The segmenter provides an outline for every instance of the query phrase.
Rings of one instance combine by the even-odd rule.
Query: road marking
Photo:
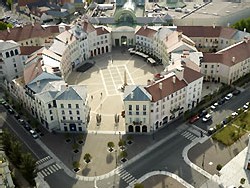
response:
[[[130,184],[130,182],[133,182],[137,180],[135,177],[134,177],[128,172],[124,169],[122,168],[120,168],[117,173],[121,178],[122,179],[127,183]]]
[[[41,159],[37,161],[36,160],[36,165],[39,165],[45,162],[46,161],[51,159],[51,156],[47,156],[47,157]]]

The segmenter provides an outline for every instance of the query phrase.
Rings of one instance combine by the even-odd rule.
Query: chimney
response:
[[[105,30],[103,26],[102,29],[103,32]]]
[[[249,38],[245,36],[244,38],[244,42],[247,43],[248,43]]]
[[[178,35],[178,41],[181,41],[182,37],[182,32],[179,32]]]
[[[243,31],[246,32],[246,28],[245,27]]]
[[[32,27],[34,27],[34,22],[32,20]]]
[[[37,87],[40,87],[40,80],[38,80],[36,81]]]
[[[8,26],[7,29],[8,33],[10,33],[10,28]]]
[[[235,57],[232,57],[232,62],[235,63]]]
[[[145,25],[143,26],[144,30],[147,29],[147,25]]]
[[[173,80],[174,85],[176,81],[176,77],[174,75],[173,78],[172,77]]]
[[[159,89],[162,90],[162,82],[160,82],[159,85]]]
[[[179,80],[183,80],[184,74],[184,68],[182,67],[178,67],[175,71],[176,76]]]
[[[213,28],[215,28],[215,24],[213,22]]]
[[[133,91],[132,93],[131,91],[131,99],[133,99],[134,95]]]

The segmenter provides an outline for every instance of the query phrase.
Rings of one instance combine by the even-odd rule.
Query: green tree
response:
[[[10,152],[11,144],[11,142],[15,139],[11,133],[10,135],[10,132],[6,129],[4,129],[3,132],[2,138],[3,148],[7,156],[9,156]]]
[[[125,144],[125,141],[122,139],[120,139],[118,143],[118,146],[122,148],[124,148]]]
[[[30,184],[30,185],[35,186],[36,184],[34,178],[35,180],[36,174],[36,162],[33,157],[32,157],[30,153],[26,153],[24,154],[23,154],[21,158],[21,162],[20,169],[24,177]]]
[[[80,164],[78,161],[74,161],[72,164],[74,169],[75,167],[75,169],[78,168],[79,170]]]
[[[114,147],[115,146],[113,142],[112,143],[111,141],[107,143],[107,145],[109,149],[109,151],[112,151]]]
[[[83,159],[84,159],[86,163],[89,163],[91,161],[92,157],[89,153],[87,153],[85,154]]]
[[[11,9],[13,4],[13,0],[7,0],[6,3],[9,8],[10,9]]]
[[[127,157],[127,152],[125,151],[121,151],[120,154],[120,158],[123,159]]]
[[[22,150],[22,146],[20,142],[15,140],[13,141],[12,139],[10,147],[10,152],[9,156],[12,162],[18,167],[21,163]]]
[[[134,188],[144,188],[143,184],[139,183],[136,183],[134,186]]]

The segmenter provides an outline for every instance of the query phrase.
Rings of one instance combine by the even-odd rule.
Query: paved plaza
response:
[[[88,130],[90,132],[97,131],[101,131],[107,133],[117,131],[121,132],[125,131],[124,123],[124,119],[120,117],[120,121],[118,125],[115,125],[114,118],[115,114],[120,114],[124,110],[123,99],[123,93],[121,89],[125,79],[128,85],[146,85],[148,79],[152,79],[154,74],[159,73],[163,71],[163,66],[152,66],[146,62],[143,58],[135,55],[131,56],[127,51],[124,52],[120,49],[116,49],[109,53],[91,59],[96,62],[94,66],[90,69],[84,73],[76,72],[72,72],[68,80],[68,84],[87,85],[89,97],[89,102],[91,109],[91,117]],[[101,114],[102,118],[101,126],[96,126],[96,114]]]

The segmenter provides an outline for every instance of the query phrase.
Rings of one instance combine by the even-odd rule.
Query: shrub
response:
[[[243,184],[244,184],[246,179],[245,178],[241,178],[240,183]]]
[[[222,165],[220,164],[218,164],[216,168],[219,172],[222,168]]]

